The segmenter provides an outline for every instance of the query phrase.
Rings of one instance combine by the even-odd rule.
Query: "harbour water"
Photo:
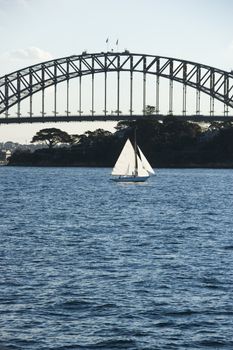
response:
[[[193,169],[159,169],[154,177],[144,184],[122,184],[109,181],[110,169],[78,168],[15,168],[1,167],[0,174],[0,349],[8,350],[129,349],[155,350],[167,349],[233,349],[233,218],[232,214],[233,192],[233,170]]]

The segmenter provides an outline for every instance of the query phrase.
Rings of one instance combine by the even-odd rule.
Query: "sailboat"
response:
[[[134,148],[129,138],[127,140],[118,158],[112,171],[112,175],[111,180],[118,182],[145,182],[150,176],[155,174],[155,173],[145,156],[141,150],[137,145],[135,140]]]

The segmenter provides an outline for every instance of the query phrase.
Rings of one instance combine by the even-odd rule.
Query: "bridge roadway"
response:
[[[68,115],[70,116],[65,115],[55,116],[51,115],[43,116],[34,116],[30,117],[26,116],[16,117],[0,117],[0,124],[22,124],[31,123],[66,122],[96,122],[111,121],[116,122],[124,120],[132,121],[135,120],[154,120],[161,121],[168,117],[172,117],[182,121],[200,122],[204,122],[209,123],[215,121],[221,122],[228,121],[233,121],[233,116],[213,115],[165,115],[161,114],[145,115],[125,115],[123,114],[119,115],[116,114],[114,115]]]

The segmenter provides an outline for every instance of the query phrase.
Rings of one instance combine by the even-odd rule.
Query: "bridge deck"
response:
[[[0,124],[16,124],[31,123],[66,122],[96,122],[111,121],[116,122],[124,120],[130,120],[128,121],[139,120],[154,120],[161,121],[168,117],[172,117],[182,121],[201,122],[206,122],[221,121],[219,122],[228,121],[233,121],[233,116],[211,115],[212,116],[202,115],[164,115],[160,114],[156,115],[120,115],[85,115],[53,116],[49,116],[17,117],[0,117]]]

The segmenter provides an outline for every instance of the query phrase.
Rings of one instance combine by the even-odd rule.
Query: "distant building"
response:
[[[1,151],[0,149],[0,165],[3,165],[7,164],[7,161],[10,156],[11,156],[12,152],[9,150],[2,149]]]

